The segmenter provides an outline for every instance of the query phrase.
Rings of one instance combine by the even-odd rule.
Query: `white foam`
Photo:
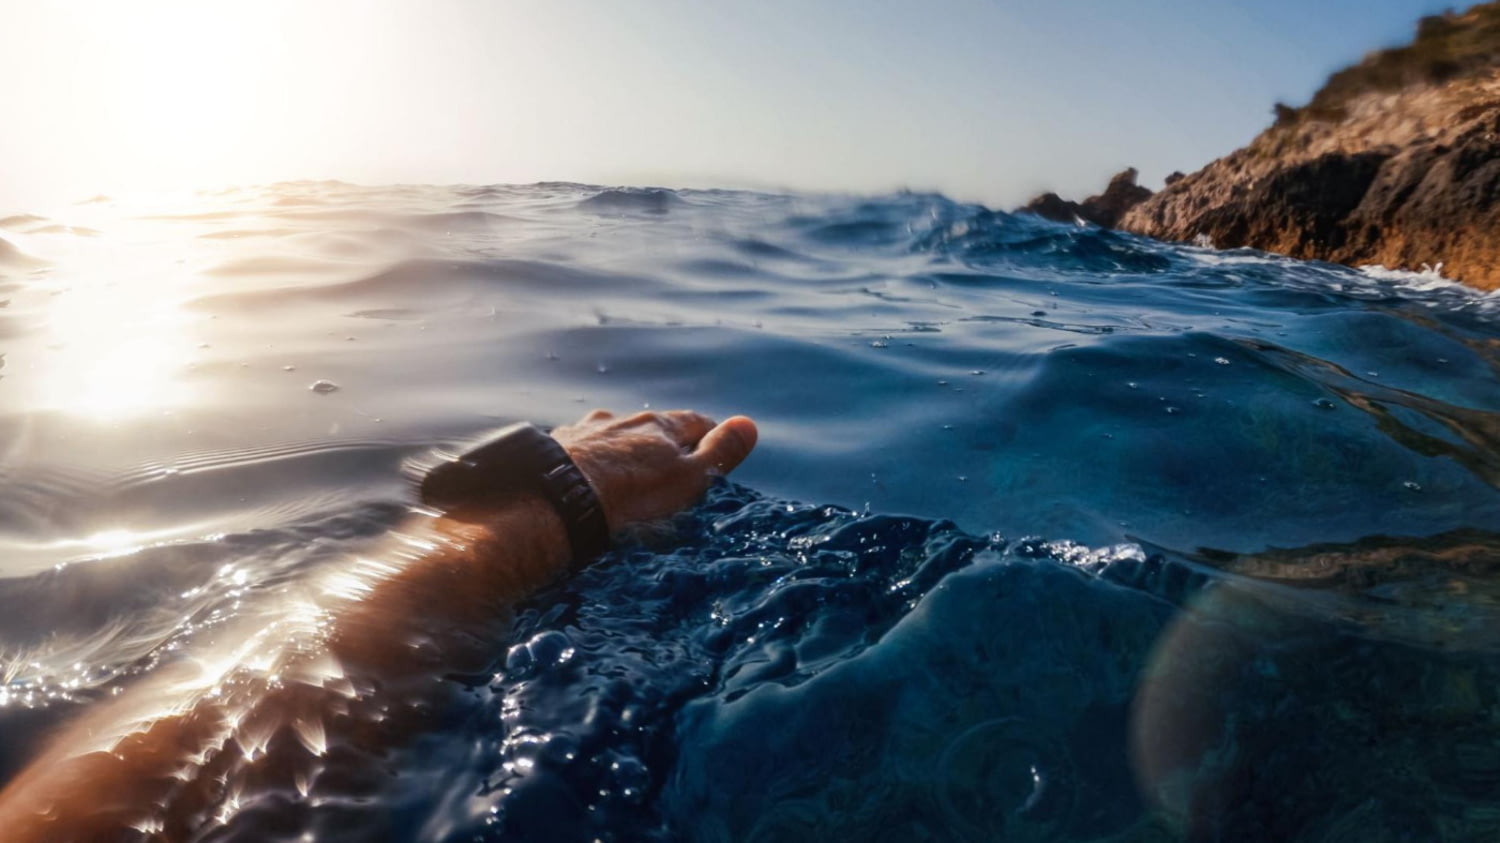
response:
[[[1372,264],[1357,267],[1357,271],[1376,280],[1396,282],[1413,289],[1424,291],[1452,287],[1468,288],[1461,282],[1442,275],[1443,262],[1433,265],[1423,264],[1422,269],[1418,271],[1388,268],[1382,265]]]
[[[1403,291],[1417,293],[1441,293],[1447,296],[1457,296],[1468,301],[1462,307],[1473,306],[1488,314],[1500,307],[1500,290],[1480,290],[1455,279],[1449,278],[1442,274],[1443,263],[1439,262],[1435,265],[1424,265],[1420,271],[1393,269],[1378,265],[1367,265],[1356,268],[1356,276],[1382,286],[1393,286]]]

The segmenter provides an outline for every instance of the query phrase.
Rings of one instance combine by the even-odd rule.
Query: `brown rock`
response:
[[[1065,200],[1054,193],[1046,193],[1033,199],[1018,210],[1056,221],[1071,222],[1079,219],[1107,228],[1114,228],[1127,211],[1152,196],[1152,191],[1137,184],[1138,172],[1134,167],[1114,175],[1104,193],[1087,198],[1081,203]]]
[[[1166,188],[1122,213],[1119,228],[1163,239],[1189,241],[1205,235],[1221,248],[1242,246],[1353,265],[1374,264],[1416,270],[1441,264],[1444,274],[1484,289],[1500,288],[1500,2],[1491,2],[1462,13],[1423,20],[1418,38],[1409,46],[1375,53],[1357,65],[1335,74],[1309,104],[1301,109],[1279,108],[1276,123],[1245,147],[1187,176],[1169,180]]]
[[[1053,221],[1070,223],[1080,219],[1084,219],[1084,209],[1079,203],[1063,199],[1053,191],[1036,196],[1018,211],[1026,213],[1030,213]]]

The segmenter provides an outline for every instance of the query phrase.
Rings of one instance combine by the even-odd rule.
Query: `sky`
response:
[[[1008,208],[1047,188],[1076,196],[1096,192],[1112,173],[1132,164],[1153,187],[1171,170],[1190,171],[1248,141],[1269,123],[1274,102],[1303,103],[1330,73],[1375,48],[1408,41],[1418,18],[1452,5],[1424,0],[744,0],[57,0],[0,0],[0,215],[93,197],[327,177],[362,183],[522,183],[549,180],[686,187],[746,187],[870,193],[901,189],[940,191],[961,200]]]

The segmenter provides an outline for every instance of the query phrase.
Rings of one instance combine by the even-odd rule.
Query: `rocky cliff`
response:
[[[1484,289],[1500,289],[1500,5],[1499,1],[1423,20],[1411,45],[1370,54],[1365,60],[1334,75],[1308,104],[1298,109],[1277,105],[1277,122],[1243,148],[1138,200],[1119,213],[1114,227],[1171,241],[1207,237],[1218,247],[1246,246],[1304,258],[1412,269],[1441,265],[1444,274]]]
[[[1082,203],[1066,200],[1055,193],[1046,193],[1033,199],[1021,210],[1060,222],[1070,222],[1081,220],[1107,228],[1115,228],[1127,211],[1154,195],[1151,191],[1137,184],[1138,172],[1135,168],[1129,168],[1113,177],[1104,193],[1087,198]]]

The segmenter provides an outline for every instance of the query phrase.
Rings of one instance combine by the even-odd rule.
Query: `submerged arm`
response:
[[[11,843],[107,839],[131,827],[168,840],[188,836],[220,796],[228,766],[254,757],[277,730],[319,720],[335,691],[311,681],[232,682],[238,663],[220,667],[205,681],[201,665],[164,670],[69,725],[48,748],[0,792],[0,826]],[[268,640],[278,630],[275,622],[239,641],[238,658],[254,657],[290,679],[310,663],[333,656],[337,676],[379,685],[449,665],[466,643],[484,639],[509,607],[568,572],[572,559],[563,522],[546,501],[525,499],[483,511],[412,520],[379,552],[329,579],[334,602],[317,609],[322,645]],[[717,425],[692,412],[644,413],[621,419],[597,410],[577,424],[553,432],[597,491],[611,530],[667,515],[696,502],[714,474],[731,471],[755,445],[756,429],[750,420],[739,416]],[[274,658],[265,659],[265,647],[279,646]]]

